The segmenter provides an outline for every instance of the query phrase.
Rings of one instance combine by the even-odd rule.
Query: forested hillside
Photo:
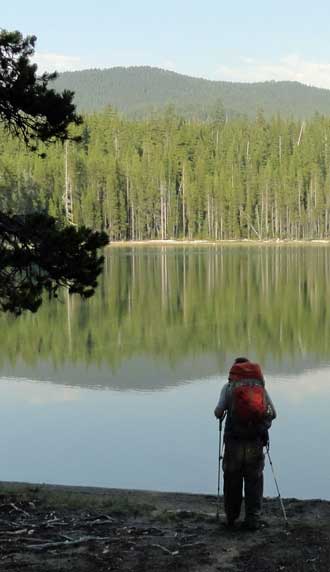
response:
[[[219,121],[212,123],[187,122],[170,113],[158,119],[132,122],[121,118],[110,109],[102,113],[86,116],[80,144],[69,144],[67,162],[67,186],[73,197],[73,219],[75,224],[106,230],[112,240],[189,238],[231,239],[250,238],[262,239],[271,238],[307,239],[330,236],[330,119],[319,116],[305,123],[277,118],[267,121],[260,113],[254,121],[240,118],[227,122]],[[59,218],[64,218],[65,153],[62,145],[50,146],[46,160],[28,152],[14,140],[8,140],[7,134],[0,132],[0,210],[19,212],[43,209]]]
[[[222,104],[227,117],[232,117],[238,114],[255,118],[257,109],[262,109],[267,117],[278,113],[285,117],[306,118],[317,112],[330,115],[330,91],[292,82],[237,83],[199,79],[152,67],[118,67],[104,70],[88,70],[62,73],[56,81],[57,90],[69,89],[75,92],[75,101],[80,111],[87,112],[100,110],[110,105],[131,118],[142,118],[158,112],[168,105],[173,105],[178,113],[183,117],[201,120],[213,120]]]

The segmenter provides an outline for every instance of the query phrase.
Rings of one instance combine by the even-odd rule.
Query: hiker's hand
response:
[[[217,406],[214,411],[214,413],[215,417],[221,421],[222,421],[224,417],[224,413],[222,409],[219,409]]]

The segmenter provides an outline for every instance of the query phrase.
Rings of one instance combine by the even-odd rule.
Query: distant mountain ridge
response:
[[[201,119],[210,119],[217,114],[222,105],[227,116],[240,115],[255,116],[258,109],[262,109],[266,117],[280,113],[283,117],[308,118],[317,112],[326,115],[330,115],[330,90],[305,85],[298,82],[286,81],[269,81],[261,83],[240,83],[210,80],[192,77],[157,68],[145,66],[117,67],[106,69],[94,69],[61,73],[54,84],[57,90],[69,89],[75,92],[75,102],[80,112],[94,112],[112,106],[130,118],[142,118],[158,112],[169,106],[173,106],[180,115]]]

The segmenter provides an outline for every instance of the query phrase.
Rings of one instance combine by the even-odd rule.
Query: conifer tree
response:
[[[46,183],[39,166],[34,165],[32,180],[31,169],[15,172],[19,165],[16,159],[10,179],[6,185],[10,195],[16,195],[15,206],[11,201],[3,202],[0,214],[0,309],[17,315],[26,310],[36,311],[41,304],[43,292],[47,292],[50,297],[56,297],[60,286],[67,286],[70,292],[75,292],[86,298],[93,294],[103,265],[103,257],[98,255],[98,249],[108,243],[107,235],[86,228],[62,227],[50,216],[44,212],[35,213],[36,210],[44,210],[48,201]],[[33,55],[36,38],[32,36],[23,37],[21,33],[2,30],[0,34],[0,121],[5,129],[23,142],[32,151],[37,151],[39,143],[48,144],[57,140],[64,141],[69,137],[69,124],[81,124],[81,118],[76,114],[73,102],[73,93],[66,91],[60,94],[49,87],[49,82],[55,78],[54,74],[37,75],[37,66],[29,61]],[[35,214],[12,214],[13,206],[20,209],[21,199],[29,188],[29,193],[25,201],[25,209]],[[33,191],[33,187],[38,184],[44,189],[37,196]]]

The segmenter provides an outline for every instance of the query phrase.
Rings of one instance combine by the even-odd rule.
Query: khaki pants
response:
[[[263,446],[259,440],[247,441],[231,439],[226,439],[225,450],[223,463],[224,479],[224,503],[227,520],[232,522],[238,518],[240,514],[243,494],[243,482],[244,484],[245,508],[245,520],[254,521],[258,519],[262,507],[263,487],[263,477],[264,461]]]

